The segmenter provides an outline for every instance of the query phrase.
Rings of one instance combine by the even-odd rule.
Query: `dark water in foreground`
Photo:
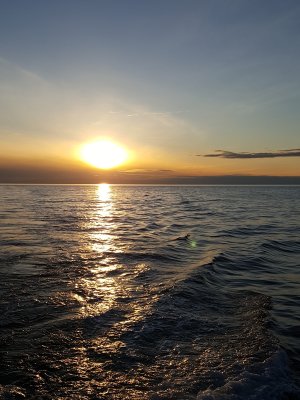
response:
[[[299,379],[300,361],[300,281],[299,276],[300,234],[300,187],[257,187],[29,186],[0,186],[0,316],[0,399],[133,399],[202,399],[253,399],[300,399]]]

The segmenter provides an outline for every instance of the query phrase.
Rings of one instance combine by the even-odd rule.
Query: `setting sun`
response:
[[[128,156],[126,150],[118,145],[110,141],[106,140],[100,140],[98,141],[92,142],[84,145],[81,150],[81,158],[86,162],[95,167],[102,169],[109,169],[117,166],[121,164],[126,160]]]

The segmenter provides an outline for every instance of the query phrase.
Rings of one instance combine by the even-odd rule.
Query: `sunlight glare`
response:
[[[100,201],[109,201],[110,199],[110,194],[111,188],[110,190],[110,185],[105,183],[103,183],[98,185],[98,189],[97,191],[98,197]]]
[[[104,169],[109,169],[117,166],[121,164],[126,160],[128,156],[126,150],[118,145],[110,141],[106,140],[101,140],[99,141],[92,142],[84,145],[81,150],[81,156],[82,160],[97,168]]]

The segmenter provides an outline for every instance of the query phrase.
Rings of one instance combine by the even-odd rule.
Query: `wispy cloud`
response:
[[[180,114],[188,113],[191,111],[187,110],[178,110],[174,111],[152,111],[154,112],[148,111],[149,112],[146,111],[127,113],[123,111],[110,111],[109,114],[120,115],[122,115],[128,117],[135,117],[154,116],[170,116]]]
[[[139,168],[136,168],[132,169],[118,171],[121,173],[128,174],[135,174],[139,175],[150,174],[167,174],[174,173],[175,171],[168,169],[151,169]]]
[[[232,159],[250,159],[267,158],[290,157],[300,157],[300,149],[289,149],[287,150],[281,150],[269,152],[258,152],[254,153],[246,152],[234,152],[222,150],[216,150],[216,153],[210,154],[203,154],[205,155],[198,154],[195,156],[212,157]]]

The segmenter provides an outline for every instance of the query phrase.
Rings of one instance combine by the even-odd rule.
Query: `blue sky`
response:
[[[201,174],[220,173],[279,174],[282,170],[289,174],[300,174],[299,157],[258,160],[232,160],[195,157],[195,154],[210,153],[219,149],[236,152],[260,152],[299,148],[300,62],[300,3],[295,0],[273,1],[239,0],[182,1],[82,0],[15,0],[1,1],[0,35],[0,135],[5,155],[13,158],[50,159],[75,158],[73,148],[95,137],[110,137],[132,149],[135,154],[133,168],[160,167]],[[63,149],[63,155],[56,150]]]

